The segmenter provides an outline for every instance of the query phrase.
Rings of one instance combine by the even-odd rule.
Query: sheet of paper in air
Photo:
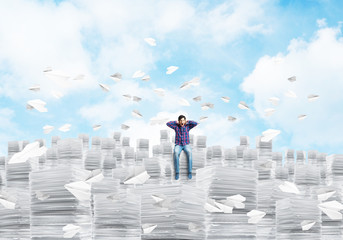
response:
[[[336,193],[337,192],[331,189],[327,189],[323,188],[321,190],[320,188],[317,192],[317,194],[318,200],[322,202],[322,201],[326,201],[328,199]]]
[[[292,98],[297,98],[297,97],[296,93],[291,90],[289,90],[283,94],[286,96]]]
[[[272,113],[273,115],[276,110],[273,108],[268,108],[264,110],[265,114],[266,117],[267,115],[267,117],[272,115]]]
[[[50,196],[49,194],[41,192],[42,191],[35,191],[35,194],[36,198],[40,200],[41,201],[43,201],[49,198]]]
[[[78,182],[74,182],[67,184],[64,185],[65,188],[79,200],[81,201],[85,201],[90,200],[91,192],[91,185],[83,181],[76,181]]]
[[[296,76],[291,76],[293,77],[289,77],[288,80],[288,81],[293,82],[297,81],[296,80]]]
[[[237,120],[238,119],[232,116],[228,116],[228,121],[229,121],[233,122]]]
[[[183,98],[180,98],[179,97],[178,102],[181,106],[190,106],[190,104],[187,100]]]
[[[176,71],[179,67],[175,66],[169,66],[167,69],[166,74],[171,74]]]
[[[121,124],[121,129],[126,130],[127,130],[131,127],[130,126],[123,124]]]
[[[142,77],[142,81],[149,81],[151,79],[150,75],[144,75],[146,76]]]
[[[150,176],[144,168],[145,167],[131,167],[133,168],[129,168],[129,172],[128,176],[125,181],[124,179],[124,184],[144,184],[150,177]]]
[[[36,85],[36,86],[29,87],[29,90],[37,92],[40,91],[40,85]]]
[[[265,212],[257,210],[251,210],[251,211],[247,213],[248,218],[249,216],[248,223],[250,223],[255,224],[259,222],[266,214]]]
[[[342,218],[342,214],[338,211],[340,211],[343,209],[343,205],[335,200],[333,201],[332,201],[321,203],[318,205],[319,209],[325,213],[330,219],[335,220],[341,220]]]
[[[132,112],[132,116],[139,118],[142,118],[144,116],[137,110],[133,110]]]
[[[52,96],[56,98],[57,99],[59,99],[63,97],[64,96],[62,92],[54,90],[52,91],[51,92]]]
[[[49,79],[53,81],[60,86],[66,88],[71,86],[71,82],[69,81],[71,77],[67,74],[63,72],[58,70],[54,70],[50,68],[47,69],[43,71],[45,76]]]
[[[303,120],[308,117],[306,116],[308,115],[303,114],[299,115],[298,118],[299,120]]]
[[[142,224],[141,228],[142,228],[144,234],[148,234],[152,232],[157,226],[158,225],[150,224]]]
[[[205,204],[204,208],[209,212],[213,213],[214,212],[223,212],[223,210],[219,207],[216,205],[216,201],[212,199],[208,199],[206,203]]]
[[[268,101],[272,103],[272,105],[277,106],[279,103],[280,99],[276,97],[271,97],[267,100],[270,100]]]
[[[79,74],[75,76],[72,78],[72,80],[81,81],[85,79],[85,75],[83,74]]]
[[[144,38],[144,41],[150,45],[151,46],[156,46],[156,40],[154,38],[148,37],[149,38]]]
[[[70,130],[71,126],[71,124],[65,124],[61,126],[58,130],[64,132],[66,132]]]
[[[89,175],[85,180],[86,183],[90,183],[99,182],[103,180],[104,178],[104,176],[101,169],[95,169],[97,170],[89,171]]]
[[[43,128],[44,134],[48,134],[55,128],[53,126],[49,125],[45,125]]]
[[[284,192],[289,193],[300,194],[300,192],[296,185],[295,184],[291,182],[285,181],[283,184],[279,185],[280,190]]]
[[[64,234],[63,237],[66,238],[73,238],[79,231],[80,233],[81,228],[82,227],[71,224],[67,224],[67,225],[63,227]]]
[[[250,109],[248,105],[243,101],[240,101],[240,103],[238,105],[239,108],[245,110],[246,110]]]
[[[224,96],[220,98],[222,99],[222,100],[227,103],[230,101],[230,97]]]
[[[194,77],[192,80],[184,82],[180,87],[180,89],[186,89],[192,86],[198,86],[200,83],[200,78],[198,77]]]
[[[8,164],[21,163],[25,162],[30,158],[42,156],[47,150],[46,146],[40,147],[39,141],[35,141],[35,142],[29,144],[25,146],[25,148],[20,152],[14,154],[9,161]]]
[[[5,192],[3,191],[1,192],[0,193],[0,204],[7,209],[15,209],[17,199],[15,197],[11,196]]]
[[[168,198],[163,194],[158,194],[160,195],[154,194],[150,196],[154,199],[154,200],[157,204],[158,203],[163,201]]]
[[[138,102],[142,100],[143,99],[137,96],[132,96],[132,100],[136,102]]]
[[[198,102],[202,100],[202,97],[200,96],[196,96],[198,97],[194,97],[193,100],[197,102]]]
[[[201,104],[201,109],[203,110],[207,110],[211,108],[212,110],[214,108],[214,104],[208,102],[206,103]]]
[[[309,220],[305,220],[301,222],[301,227],[303,231],[307,231],[311,229],[315,224],[317,222]]]
[[[117,72],[117,73],[110,75],[110,78],[116,82],[120,82],[122,79],[122,74],[121,74]]]
[[[103,91],[107,92],[111,91],[110,90],[109,86],[105,85],[106,84],[99,83],[99,85]]]
[[[262,135],[261,141],[264,142],[268,142],[281,133],[281,132],[282,131],[273,129],[269,129],[263,132],[262,133],[263,137]]]
[[[156,94],[160,96],[164,96],[165,94],[165,90],[161,88],[157,88],[153,90]]]
[[[126,94],[122,95],[127,101],[131,100],[132,96],[129,94]]]
[[[145,73],[140,70],[136,71],[132,76],[132,78],[140,78],[144,77]]]
[[[239,209],[243,209],[245,208],[245,204],[242,202],[246,201],[246,198],[243,196],[239,194],[231,196],[230,196],[226,198],[225,203],[225,204],[233,207]]]
[[[43,101],[39,99],[33,99],[35,100],[30,100],[26,103],[31,107],[31,109],[33,108],[40,112],[46,112],[48,111],[46,107],[45,108],[46,103]]]
[[[199,120],[202,121],[204,121],[208,119],[208,117],[206,116],[201,116]]]
[[[96,124],[92,126],[93,130],[96,131],[100,129],[101,127],[101,125],[97,124]]]
[[[309,95],[308,96],[308,101],[311,102],[315,101],[319,99],[319,95],[311,94]]]

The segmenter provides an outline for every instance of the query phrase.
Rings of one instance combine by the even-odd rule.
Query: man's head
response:
[[[178,118],[178,121],[179,125],[184,126],[186,123],[186,117],[184,115],[180,115]]]

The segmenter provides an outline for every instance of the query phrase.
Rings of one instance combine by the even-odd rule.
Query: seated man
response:
[[[188,178],[191,179],[192,177],[192,152],[191,148],[189,144],[190,143],[189,136],[189,132],[193,127],[197,126],[198,123],[194,121],[186,121],[186,117],[184,115],[180,115],[178,118],[178,122],[176,121],[171,121],[166,124],[169,127],[175,130],[175,141],[174,156],[175,178],[177,181],[179,178],[179,158],[182,150],[184,150],[187,156],[188,160]]]

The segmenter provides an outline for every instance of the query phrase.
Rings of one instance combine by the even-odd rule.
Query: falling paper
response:
[[[200,96],[196,96],[198,97],[194,97],[193,100],[197,102],[198,102],[202,100],[202,97]]]
[[[243,101],[240,101],[240,103],[238,105],[239,108],[244,110],[248,110],[249,108],[247,104]]]
[[[228,116],[228,120],[232,122],[236,121],[237,118],[236,118],[232,116]]]
[[[143,224],[142,227],[143,233],[146,234],[151,233],[157,226],[158,225],[148,224]]]
[[[306,118],[308,116],[303,114],[301,115],[299,115],[298,118],[300,120],[302,120]]]
[[[117,82],[121,81],[122,77],[122,74],[118,73],[114,73],[116,74],[110,75],[110,78],[114,80],[116,82]]]
[[[73,238],[79,231],[80,233],[81,227],[71,224],[69,224],[63,227],[63,231],[65,232],[63,236],[65,238]]]
[[[58,130],[64,132],[66,132],[70,130],[71,126],[71,124],[65,124],[58,129]]]
[[[49,134],[54,128],[54,127],[49,125],[45,125],[43,128],[44,132],[44,134]]]
[[[161,88],[158,88],[154,89],[154,92],[160,96],[164,96],[165,94],[165,90]]]
[[[124,184],[144,184],[150,177],[150,175],[146,172],[148,171],[146,171],[139,173],[139,174],[124,181]]]
[[[210,103],[205,103],[201,104],[201,109],[203,110],[207,110],[211,108],[212,110],[214,108],[214,104]]]
[[[318,206],[320,210],[322,210],[330,219],[335,220],[341,220],[342,218],[342,214],[338,211],[340,211],[343,209],[343,205],[340,203],[336,201],[330,201],[328,202],[320,203]]]
[[[137,71],[133,74],[132,78],[140,78],[144,76],[146,74],[140,70],[139,70]]]
[[[128,130],[130,127],[128,125],[122,124],[121,125],[121,129],[126,130]]]
[[[101,125],[95,124],[97,125],[93,125],[93,127],[92,127],[94,131],[96,131],[100,129],[101,127]]]
[[[274,106],[277,106],[279,103],[280,99],[276,97],[272,97],[268,99],[270,103],[271,102]]]
[[[143,117],[141,113],[137,110],[133,110],[132,112],[132,116],[139,118],[142,118]]]
[[[142,80],[143,81],[149,81],[151,79],[150,76],[151,75],[147,75],[143,77]]]
[[[142,98],[135,96],[133,96],[132,99],[133,101],[138,102],[142,100]]]
[[[110,90],[109,86],[108,86],[104,84],[99,83],[100,86],[103,91],[107,92],[111,91]]]
[[[291,76],[293,77],[289,77],[288,80],[288,81],[293,82],[297,81],[296,80],[296,76]]]
[[[167,68],[167,70],[166,74],[171,74],[177,70],[179,68],[176,66],[171,66]]]
[[[231,196],[230,196],[226,198],[225,204],[236,208],[238,209],[242,209],[245,208],[245,204],[243,203],[246,199],[245,197],[239,194]]]
[[[200,119],[200,121],[203,121],[208,119],[209,118],[205,116],[201,116]]]
[[[316,222],[315,221],[305,220],[301,222],[301,226],[303,231],[306,231],[310,229],[314,226]]]
[[[224,102],[228,103],[230,100],[230,98],[226,96],[225,96],[221,98]]]
[[[35,142],[28,144],[25,147],[22,151],[14,154],[9,161],[8,164],[20,163],[25,162],[30,158],[37,157],[41,156],[46,153],[47,149],[45,146],[39,147],[40,145],[38,141],[35,141]]]
[[[196,86],[200,84],[200,78],[198,77],[194,77],[192,80],[184,82],[180,87],[180,89],[186,89],[190,87],[191,86]]]
[[[208,199],[208,200],[205,205],[204,207],[206,211],[207,210],[209,212],[222,212],[222,210],[215,204],[215,200],[211,199]]]
[[[249,216],[248,223],[250,223],[255,224],[259,222],[266,214],[265,212],[257,210],[253,210],[247,213],[248,218]]]
[[[14,197],[10,196],[6,193],[5,192],[1,192],[0,195],[0,204],[7,209],[15,209],[16,201],[16,199]]]
[[[86,183],[90,183],[99,182],[103,180],[104,178],[104,176],[101,169],[97,169],[92,171],[91,171],[89,175],[85,180]]]
[[[156,40],[152,38],[144,38],[145,43],[146,42],[151,46],[156,46]]]
[[[297,97],[296,93],[290,90],[286,91],[288,92],[285,92],[285,96],[292,98],[297,98]]]
[[[46,103],[43,101],[39,99],[34,99],[36,100],[29,100],[27,103],[30,107],[35,109],[40,112],[46,112],[48,111],[47,108],[45,108]]]
[[[38,85],[36,86],[30,87],[29,90],[37,92],[38,91],[40,91],[40,86]]]
[[[300,192],[295,184],[291,182],[285,181],[284,184],[280,185],[279,186],[280,190],[283,192],[289,193],[300,194]]]
[[[281,132],[282,131],[273,129],[269,129],[267,130],[262,133],[263,137],[261,139],[262,142],[268,142],[281,133]]]
[[[83,181],[76,181],[78,182],[74,182],[67,184],[64,185],[65,188],[79,200],[81,201],[85,201],[90,200],[91,192],[91,185]]]
[[[319,97],[319,95],[311,94],[309,95],[308,96],[308,101],[311,102],[316,101]]]
[[[273,108],[268,108],[264,110],[265,113],[265,117],[266,115],[267,117],[272,115],[276,110]]]
[[[319,189],[317,192],[318,195],[317,196],[319,201],[325,201],[335,194],[336,192],[336,191],[329,189],[331,190]]]
[[[124,94],[123,96],[125,99],[129,101],[130,99],[131,101],[131,95],[127,94]]]
[[[222,203],[220,202],[214,201],[214,204],[222,211],[220,212],[227,213],[232,213],[233,207],[225,204],[226,203]]]

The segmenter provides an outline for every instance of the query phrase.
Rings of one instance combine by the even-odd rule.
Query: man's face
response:
[[[186,123],[186,119],[185,118],[181,118],[183,119],[179,120],[179,125],[184,126]]]

